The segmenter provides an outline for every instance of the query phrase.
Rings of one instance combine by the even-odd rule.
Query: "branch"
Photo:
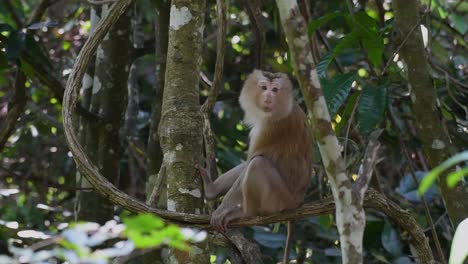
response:
[[[204,113],[210,113],[216,101],[216,98],[222,85],[223,74],[226,43],[227,17],[227,12],[228,0],[217,0],[217,11],[218,23],[217,46],[217,54],[215,66],[214,78],[211,87],[210,93],[207,99],[200,110]],[[206,81],[202,74],[202,80]]]
[[[52,5],[57,3],[59,1],[46,0],[42,0],[36,7],[33,11],[32,15],[29,18],[26,23],[26,26],[28,26],[35,22],[40,20],[47,9],[49,7]]]
[[[23,26],[23,24],[21,20],[17,14],[14,6],[12,5],[11,0],[5,0],[4,2],[6,6],[6,7],[10,13],[17,27],[17,29],[21,29]]]
[[[213,181],[217,177],[216,154],[216,143],[215,136],[212,130],[209,118],[222,85],[226,44],[227,19],[228,15],[227,12],[228,0],[217,0],[218,33],[217,36],[217,55],[216,59],[214,77],[209,94],[204,104],[202,105],[201,110],[204,122],[203,131],[207,168]],[[210,83],[201,71],[200,74],[206,83]]]
[[[371,133],[369,142],[367,147],[365,153],[362,166],[359,172],[359,176],[354,186],[355,190],[359,192],[361,197],[363,197],[368,188],[369,183],[371,179],[374,170],[374,166],[376,162],[379,148],[380,148],[380,144],[378,138],[381,134],[383,130],[379,129]]]
[[[252,29],[254,34],[255,41],[255,45],[256,61],[255,67],[259,69],[263,69],[263,53],[265,42],[265,30],[262,23],[261,6],[261,1],[257,0],[245,0],[246,8],[249,19],[252,25]]]
[[[0,132],[0,152],[3,150],[4,146],[14,129],[16,125],[17,121],[19,117],[23,111],[27,101],[26,96],[25,84],[26,76],[21,70],[19,63],[17,65],[15,81],[15,86],[14,93],[7,107],[8,109],[8,113],[5,121]]]
[[[88,0],[87,2],[92,5],[98,5],[111,4],[116,2],[116,0]]]

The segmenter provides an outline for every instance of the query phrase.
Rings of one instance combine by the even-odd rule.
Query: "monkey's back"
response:
[[[261,155],[271,160],[285,182],[289,190],[293,193],[298,193],[300,198],[297,202],[297,206],[303,201],[303,197],[310,182],[313,172],[313,139],[311,135],[306,116],[298,104],[294,102],[293,108],[290,114],[285,118],[272,122],[267,122],[259,126],[254,126],[251,135],[251,140],[249,150],[249,159],[255,156]]]

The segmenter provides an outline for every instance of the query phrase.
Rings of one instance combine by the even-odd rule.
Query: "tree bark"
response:
[[[162,166],[166,175],[167,185],[167,210],[172,211],[201,214],[204,205],[199,174],[194,165],[201,161],[203,144],[202,127],[202,119],[199,102],[199,77],[203,36],[205,0],[190,1],[186,0],[175,0],[171,2],[167,59],[161,118],[159,128],[161,146],[164,154]],[[190,253],[174,250],[170,259],[175,258],[176,263],[209,263],[209,255],[206,251],[206,242],[197,245],[193,245]]]
[[[293,67],[308,109],[311,120],[313,133],[317,141],[336,205],[336,222],[340,237],[340,243],[343,263],[363,263],[363,247],[362,243],[365,224],[365,213],[363,207],[363,198],[368,185],[368,179],[360,185],[358,190],[353,190],[351,182],[345,170],[345,164],[341,154],[341,148],[331,124],[331,120],[320,83],[313,57],[306,22],[301,14],[296,0],[276,0],[283,29],[287,38]]]
[[[156,56],[156,70],[155,74],[156,80],[154,90],[154,96],[152,104],[152,112],[147,151],[148,167],[147,172],[149,176],[146,189],[147,197],[150,197],[153,191],[156,192],[151,205],[156,206],[159,208],[165,208],[166,196],[167,191],[165,183],[164,175],[158,173],[161,167],[163,156],[158,131],[161,116],[162,98],[164,89],[164,85],[166,66],[166,58],[168,46],[169,15],[170,9],[170,3],[165,1],[160,1],[156,7],[157,16],[155,24],[156,38],[156,48],[155,52]]]
[[[132,47],[130,39],[131,33],[130,24],[130,16],[128,12],[120,18],[106,37],[101,43],[97,51],[96,58],[96,64],[92,91],[91,106],[90,110],[102,117],[102,120],[88,124],[86,134],[86,144],[87,150],[91,158],[94,159],[102,174],[111,182],[115,184],[118,183],[120,172],[119,166],[122,149],[120,142],[119,133],[123,123],[127,101],[127,84],[129,65],[130,52]],[[96,192],[92,192],[81,196],[81,204],[80,219],[102,223],[107,221],[113,217],[113,204]],[[109,8],[109,4],[102,5],[101,16],[105,16]],[[82,184],[88,187],[89,183],[85,182]]]
[[[419,14],[419,6],[418,1],[394,0],[393,5],[395,13],[395,29],[399,34],[399,38],[403,41],[401,45],[401,55],[407,66],[407,72],[411,94],[412,107],[415,115],[414,119],[422,142],[423,150],[427,158],[430,167],[435,167],[450,157],[453,146],[442,119],[442,115],[439,111],[437,94],[431,78],[430,69],[424,47],[420,26],[421,20]],[[447,210],[451,222],[456,226],[463,220],[468,217],[468,190],[466,184],[461,180],[454,189],[448,188],[446,178],[447,174],[444,174],[439,177],[439,188]]]

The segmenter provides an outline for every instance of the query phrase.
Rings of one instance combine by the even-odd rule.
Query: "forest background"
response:
[[[308,109],[312,124],[317,124],[294,55],[280,4],[287,1],[153,1],[149,0],[125,1],[129,7],[102,40],[87,65],[77,63],[86,41],[109,13],[115,1],[3,0],[0,7],[0,260],[51,263],[64,261],[98,263],[111,259],[117,263],[154,263],[158,261],[186,263],[243,263],[276,263],[282,258],[286,229],[284,220],[295,219],[291,257],[297,263],[340,263],[343,255],[333,204],[330,182],[322,162],[323,155],[317,146],[314,177],[303,208],[268,220],[256,219],[243,223],[242,232],[233,232],[228,239],[214,232],[198,232],[207,226],[207,218],[190,218],[192,214],[208,215],[213,205],[204,205],[198,172],[192,165],[204,155],[213,175],[221,174],[246,159],[248,128],[242,123],[242,114],[237,100],[243,81],[254,68],[288,73],[293,79],[296,98],[304,109]],[[413,263],[435,259],[446,264],[456,226],[468,217],[468,192],[462,177],[467,167],[440,176],[436,184],[429,186],[422,200],[416,190],[427,172],[468,147],[467,22],[468,3],[461,1],[324,0],[320,1],[299,1],[300,17],[305,20],[310,49],[331,118],[331,125],[338,138],[346,172],[352,182],[361,177],[370,144],[378,141],[378,154],[372,157],[370,190],[363,203],[367,217],[363,243],[364,263]],[[74,161],[77,146],[70,143],[68,130],[73,130],[82,149],[104,178],[129,196],[124,196],[102,181],[93,181],[93,168],[79,162],[81,174]],[[70,91],[79,65],[86,70],[81,82],[77,107],[64,99],[66,88]],[[164,209],[188,214],[176,219]],[[184,228],[164,224],[155,214]],[[419,235],[428,237],[427,244],[415,240]],[[73,115],[73,124],[67,123],[67,111]],[[468,160],[464,151],[456,161]],[[170,162],[171,153],[175,153],[176,162]],[[145,208],[133,200],[147,203]]]

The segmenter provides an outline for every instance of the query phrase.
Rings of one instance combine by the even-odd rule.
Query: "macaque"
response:
[[[204,186],[205,198],[209,200],[225,195],[221,204],[213,213],[211,217],[211,223],[216,230],[224,232],[231,221],[243,217],[265,215],[299,207],[303,202],[305,194],[313,174],[313,141],[305,114],[293,97],[292,84],[287,75],[283,73],[272,73],[258,70],[254,70],[247,78],[242,89],[239,101],[242,108],[245,113],[244,121],[251,129],[249,136],[250,140],[247,160],[230,170],[213,182],[205,170],[200,170]]]

